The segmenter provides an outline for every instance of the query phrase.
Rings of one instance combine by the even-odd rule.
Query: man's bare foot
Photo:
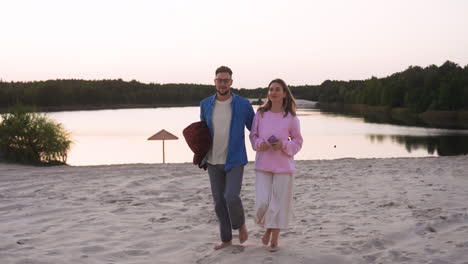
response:
[[[262,236],[262,241],[263,245],[267,246],[269,244],[271,232],[271,229],[268,228],[264,233],[263,238]]]
[[[230,241],[228,242],[223,242],[214,246],[214,250],[218,250],[232,245],[232,242]]]
[[[273,243],[268,247],[268,251],[271,252],[275,252],[279,250],[279,248],[277,244],[273,244]]]
[[[245,224],[243,224],[239,229],[239,238],[240,244],[243,244],[248,238],[248,232]]]

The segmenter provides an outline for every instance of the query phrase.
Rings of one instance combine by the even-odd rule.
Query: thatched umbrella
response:
[[[163,142],[163,165],[165,162],[165,146],[164,141],[167,140],[176,140],[179,138],[163,129],[149,138],[147,139],[150,140],[162,140]]]

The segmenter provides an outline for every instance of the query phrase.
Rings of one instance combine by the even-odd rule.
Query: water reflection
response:
[[[62,124],[71,134],[74,142],[68,156],[68,163],[72,165],[90,165],[136,163],[157,163],[162,162],[162,142],[147,141],[148,137],[163,129],[179,137],[179,140],[167,141],[165,147],[165,153],[166,163],[192,162],[193,154],[183,139],[182,130],[191,123],[199,120],[199,107],[174,107],[172,108],[103,110],[89,111],[61,112],[50,113],[51,117]],[[439,129],[408,126],[400,126],[364,122],[363,117],[350,117],[334,114],[325,114],[317,109],[309,108],[302,108],[297,111],[301,124],[301,130],[304,140],[302,150],[296,155],[295,159],[300,160],[321,159],[354,158],[420,157],[425,156],[466,154],[468,150],[467,138],[468,130]],[[249,161],[255,160],[255,153],[250,146],[249,137],[245,137]]]
[[[428,136],[417,136],[395,135],[389,135],[391,136],[375,134],[367,136],[372,143],[377,142],[381,143],[388,139],[395,143],[402,144],[409,153],[418,150],[426,150],[428,154],[435,155],[443,156],[464,155],[468,154],[468,136],[464,135],[450,135]]]
[[[405,126],[411,126],[433,128],[460,129],[468,129],[468,124],[466,121],[466,117],[463,117],[455,112],[446,111],[442,111],[430,113],[420,114],[410,112],[407,110],[397,110],[391,111],[384,107],[365,107],[357,105],[349,105],[345,106],[337,105],[321,105],[319,111],[326,115],[336,116],[337,115],[362,118],[366,123],[391,124]]]

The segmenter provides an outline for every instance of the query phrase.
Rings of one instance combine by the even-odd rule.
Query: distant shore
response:
[[[323,110],[348,115],[355,115],[363,117],[371,121],[381,123],[391,123],[404,125],[421,126],[441,128],[468,129],[468,111],[427,111],[423,113],[416,113],[407,108],[393,108],[382,106],[372,106],[360,104],[348,104],[326,103],[318,103],[317,107]]]
[[[404,125],[456,129],[468,129],[468,111],[427,111],[423,113],[416,113],[407,108],[393,108],[382,106],[372,106],[360,104],[351,104],[323,103],[301,99],[296,99],[297,107],[308,109],[316,108],[325,111],[335,112],[339,114],[360,116],[372,122],[397,124]],[[198,106],[200,102],[196,102],[181,104],[122,104],[104,105],[62,106],[37,107],[36,110],[42,112],[77,111],[108,110],[142,108],[186,107],[193,106]],[[252,104],[258,103],[258,98],[248,98]],[[0,113],[5,113],[9,110],[6,108],[0,108]],[[262,98],[264,103],[267,98]]]
[[[152,108],[173,107],[177,107],[198,106],[200,102],[194,102],[190,104],[126,104],[104,105],[96,105],[74,106],[61,106],[41,107],[37,107],[36,110],[43,112],[50,112],[71,111],[81,111],[104,110],[110,110],[140,108]],[[2,108],[4,109],[0,109],[0,113],[5,113],[9,110],[6,108]]]
[[[104,105],[100,105],[66,106],[37,107],[37,110],[44,112],[72,111],[80,111],[103,110],[110,110],[121,109],[144,108],[155,108],[174,107],[178,107],[199,106],[199,101],[195,102],[182,104],[122,104]],[[303,107],[310,108],[315,106],[316,102],[302,99],[297,99],[297,103],[299,108]],[[0,113],[4,113],[8,111],[8,108],[0,108]],[[251,103],[256,101],[259,99],[248,98]]]
[[[464,263],[468,257],[468,156],[446,157],[318,160],[296,162],[294,205],[294,216],[288,229],[282,232],[279,252],[269,253],[260,244],[262,229],[254,224],[253,219],[255,177],[252,163],[246,165],[242,195],[250,237],[245,244],[239,245],[235,231],[234,245],[219,251],[212,251],[213,244],[219,240],[207,173],[191,164],[137,164],[75,167],[71,166],[35,167],[0,163],[0,258],[3,264],[26,263],[207,263],[338,263]]]

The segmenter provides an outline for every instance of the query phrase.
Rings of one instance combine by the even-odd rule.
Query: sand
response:
[[[190,164],[151,165],[147,164],[79,167],[64,166],[54,167],[36,167],[6,164],[0,164],[0,264],[54,263],[295,263],[468,263],[468,156],[449,157],[372,159],[354,159],[298,161],[295,178],[294,215],[290,228],[281,233],[279,252],[268,253],[260,242],[262,229],[254,224],[252,214],[254,203],[254,174],[252,162],[246,166],[242,194],[250,237],[246,243],[239,245],[236,232],[233,246],[215,252],[211,247],[219,241],[217,221],[214,213],[207,174]]]

